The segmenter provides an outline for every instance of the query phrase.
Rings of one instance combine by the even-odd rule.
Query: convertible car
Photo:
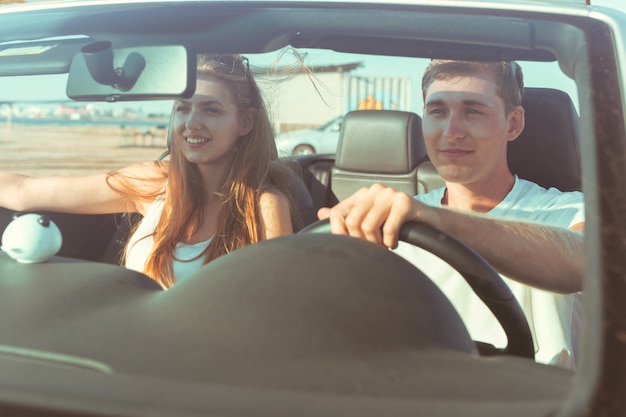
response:
[[[61,250],[44,262],[20,263],[0,251],[0,414],[15,416],[495,416],[626,416],[626,262],[626,14],[582,0],[458,1],[449,0],[343,1],[269,0],[175,1],[171,0],[25,1],[0,7],[0,170],[35,175],[73,175],[111,170],[136,162],[166,157],[172,99],[193,95],[195,59],[198,53],[240,53],[247,56],[268,100],[276,131],[299,130],[343,115],[336,152],[285,156],[302,173],[300,211],[307,226],[298,233],[241,248],[204,266],[195,276],[165,291],[148,277],[118,265],[128,233],[128,214],[94,215],[35,212],[60,228]],[[545,186],[584,191],[586,213],[583,329],[576,370],[535,362],[531,333],[517,302],[494,269],[467,245],[420,223],[405,223],[401,239],[430,251],[450,263],[464,276],[501,324],[509,342],[505,348],[491,348],[472,338],[451,303],[423,272],[385,248],[357,239],[329,234],[328,224],[316,221],[316,210],[342,200],[359,188],[377,181],[416,195],[442,185],[421,143],[421,73],[431,58],[518,61],[525,70],[524,103],[528,123],[522,137],[509,145],[509,163],[514,173]],[[0,231],[21,214],[0,207]],[[303,63],[312,71],[292,71]]]

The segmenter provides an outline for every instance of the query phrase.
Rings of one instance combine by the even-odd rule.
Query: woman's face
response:
[[[252,118],[250,114],[240,115],[230,90],[219,80],[210,76],[203,75],[198,78],[195,95],[191,98],[186,100],[178,100],[175,105],[175,113],[173,122],[175,135],[175,144],[189,162],[201,165],[211,165],[220,166],[226,164],[230,165],[234,157],[238,138],[248,133],[252,127]]]

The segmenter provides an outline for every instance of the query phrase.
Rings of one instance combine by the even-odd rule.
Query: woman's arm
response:
[[[259,203],[265,234],[265,239],[269,239],[293,233],[289,204],[286,196],[277,190],[269,190],[261,194]]]
[[[17,211],[30,211],[41,210],[85,214],[98,214],[124,212],[143,212],[143,206],[141,200],[127,196],[115,190],[109,183],[107,174],[100,174],[88,176],[50,177],[32,177],[19,174],[7,173],[0,173],[0,206]],[[127,184],[139,194],[144,192],[141,179],[156,175],[156,166],[151,163],[130,166],[119,171],[119,176],[113,182],[117,181],[121,178],[125,179]]]

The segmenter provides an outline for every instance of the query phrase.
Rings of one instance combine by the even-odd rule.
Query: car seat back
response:
[[[415,113],[402,111],[382,110],[357,110],[346,114],[340,135],[335,163],[331,173],[330,184],[333,192],[340,201],[361,188],[377,182],[413,195],[418,193],[417,167],[420,162],[427,158],[421,127],[421,118]]]
[[[508,163],[512,173],[516,174],[520,177],[536,183],[546,188],[555,187],[562,191],[581,190],[581,179],[579,129],[579,118],[574,105],[569,95],[562,91],[549,88],[525,88],[522,104],[525,110],[526,127],[519,137],[508,144]]]

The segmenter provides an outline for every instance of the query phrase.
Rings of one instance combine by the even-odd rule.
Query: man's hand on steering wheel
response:
[[[405,222],[413,220],[425,222],[435,227],[439,227],[439,219],[434,209],[419,202],[407,194],[379,184],[375,184],[368,188],[363,188],[331,208],[321,208],[318,212],[318,218],[330,220],[332,233],[347,235],[360,238],[392,248],[397,247],[400,229]]]

